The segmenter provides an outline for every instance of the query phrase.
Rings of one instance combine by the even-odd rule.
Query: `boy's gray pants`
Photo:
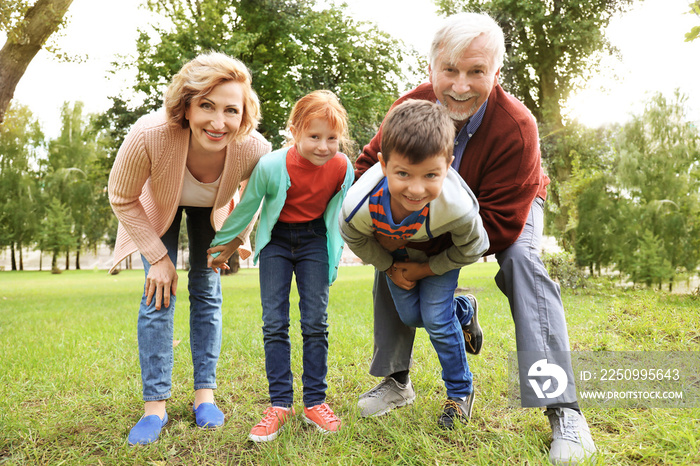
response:
[[[539,256],[543,225],[543,210],[544,200],[535,197],[524,230],[514,244],[496,254],[500,269],[495,278],[497,285],[508,299],[515,326],[521,395],[524,406],[543,406],[577,401],[570,356],[567,329],[559,285],[551,280]],[[415,329],[404,325],[397,312],[382,273],[376,270],[373,290],[374,304],[374,352],[369,373],[377,377],[384,377],[410,368]],[[533,364],[546,358],[546,363],[559,365],[567,373],[568,383],[563,393],[555,398],[539,398],[535,396],[530,380],[539,380],[535,377],[528,377],[528,373]],[[485,332],[485,344],[488,345],[488,328]],[[474,374],[476,388],[478,384],[479,374]],[[480,312],[489,312],[487,307]],[[504,351],[503,358],[508,356]]]

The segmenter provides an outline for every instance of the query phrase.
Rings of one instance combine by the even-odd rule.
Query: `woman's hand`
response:
[[[225,270],[229,270],[230,268],[227,263],[229,259],[242,244],[242,241],[238,238],[236,238],[225,245],[216,246],[208,249],[207,252],[207,266],[213,269],[218,273],[220,269]],[[212,255],[217,253],[220,253],[216,258]]]
[[[415,281],[409,280],[404,276],[403,269],[404,271],[403,265],[406,263],[400,262],[394,262],[385,272],[395,285],[405,290],[410,290],[415,287],[416,283]]]
[[[151,265],[146,280],[146,295],[147,299],[146,304],[150,305],[155,294],[155,308],[159,310],[163,307],[169,307],[171,295],[175,296],[176,292],[178,277],[176,269],[168,255]]]

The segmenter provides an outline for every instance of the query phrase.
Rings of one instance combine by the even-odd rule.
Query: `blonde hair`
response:
[[[344,150],[349,145],[348,132],[348,122],[347,113],[337,97],[333,92],[326,90],[318,90],[310,93],[298,100],[292,109],[287,122],[287,131],[290,135],[287,143],[290,145],[295,142],[291,136],[290,129],[293,126],[298,133],[305,131],[309,126],[312,120],[317,119],[322,119],[328,123],[331,128],[339,133],[339,141]]]
[[[201,54],[183,66],[173,78],[164,95],[164,105],[168,121],[183,128],[189,128],[189,123],[185,116],[187,110],[193,101],[210,93],[216,86],[229,81],[240,83],[243,89],[244,99],[244,105],[241,124],[235,140],[241,140],[255,130],[261,117],[259,99],[251,85],[252,80],[248,68],[239,60],[222,53],[211,52],[205,54]]]

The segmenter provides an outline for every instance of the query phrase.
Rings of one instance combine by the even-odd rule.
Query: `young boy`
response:
[[[453,157],[454,124],[442,106],[427,101],[409,100],[391,110],[384,121],[379,164],[373,166],[351,187],[342,207],[339,221],[343,238],[353,252],[365,262],[384,272],[393,299],[402,321],[408,326],[425,328],[440,360],[447,399],[437,424],[448,429],[453,428],[455,419],[466,421],[470,418],[474,397],[472,378],[466,356],[467,351],[475,355],[481,349],[482,333],[476,317],[477,301],[472,295],[454,297],[461,268],[478,260],[488,249],[489,243],[479,215],[476,197],[458,174],[450,167]],[[364,411],[373,412],[371,393],[362,396],[360,404]],[[398,407],[412,400],[397,400]]]

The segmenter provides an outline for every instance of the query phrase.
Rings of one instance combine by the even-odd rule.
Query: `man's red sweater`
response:
[[[502,251],[514,243],[521,233],[528,217],[533,200],[538,196],[545,200],[549,179],[542,170],[537,125],[533,116],[521,102],[504,91],[500,85],[496,85],[490,94],[481,125],[469,141],[460,164],[458,171],[477,197],[483,223],[489,237],[490,245],[486,255]],[[355,165],[356,179],[378,160],[376,153],[380,152],[382,130],[381,126],[374,138],[364,148]],[[425,83],[399,98],[392,107],[410,99],[437,101],[431,83]]]

